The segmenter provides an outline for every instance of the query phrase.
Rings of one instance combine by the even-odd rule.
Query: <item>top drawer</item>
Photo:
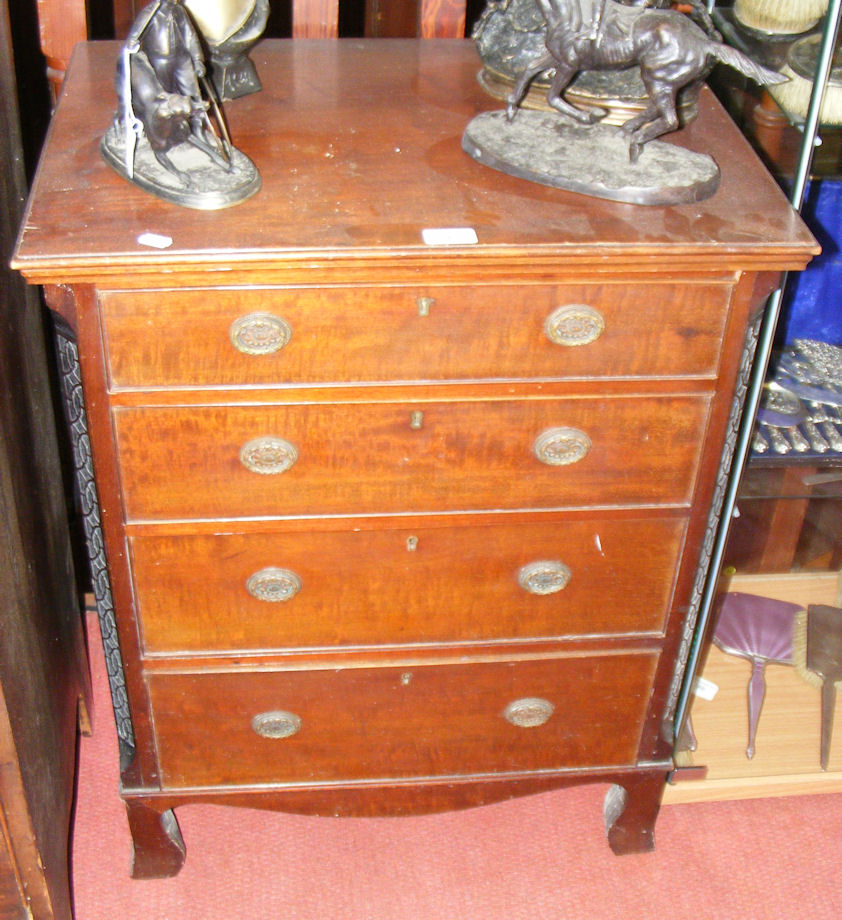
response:
[[[729,283],[627,283],[409,288],[371,287],[229,289],[102,292],[100,298],[113,387],[270,385],[389,381],[715,375],[731,288]]]

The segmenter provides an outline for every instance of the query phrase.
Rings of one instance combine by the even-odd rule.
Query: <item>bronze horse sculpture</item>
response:
[[[546,23],[546,52],[530,63],[517,80],[507,102],[507,118],[514,118],[530,83],[539,74],[551,68],[555,71],[547,97],[550,106],[584,124],[593,124],[605,116],[603,111],[578,109],[563,98],[562,93],[580,70],[619,70],[638,65],[649,102],[642,112],[625,122],[620,130],[629,138],[630,161],[636,163],[646,142],[678,128],[676,97],[682,87],[702,81],[718,60],[761,84],[785,83],[786,77],[759,66],[745,55],[709,36],[687,16],[674,10],[650,8],[652,2],[630,6],[610,0],[536,0]]]

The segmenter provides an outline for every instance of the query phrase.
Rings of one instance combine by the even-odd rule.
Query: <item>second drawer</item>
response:
[[[684,530],[684,519],[567,520],[551,523],[295,533],[264,533],[132,538],[130,545],[144,644],[148,653],[212,652],[330,647],[377,646],[660,632],[670,600],[675,562],[679,556]]]
[[[261,517],[532,508],[549,508],[690,503],[706,423],[709,395],[393,403],[119,408],[114,412],[126,514],[129,520]]]

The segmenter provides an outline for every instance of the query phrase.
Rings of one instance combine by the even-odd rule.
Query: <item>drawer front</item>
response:
[[[113,387],[311,383],[374,381],[711,375],[715,374],[731,288],[726,284],[685,283],[486,286],[433,288],[354,288],[106,292],[100,297]]]
[[[153,537],[136,537],[130,543],[145,650],[151,653],[203,652],[457,642],[661,631],[669,604],[674,570],[684,531],[684,520],[609,520],[479,526],[325,532]]]
[[[708,410],[708,396],[703,396],[479,402],[292,405],[171,408],[122,408],[114,411],[126,513],[130,520],[257,517],[292,515],[378,513],[641,504],[686,504],[690,498]]]
[[[657,655],[644,653],[593,657],[372,668],[231,673],[150,674],[148,678],[163,786],[167,787],[399,778],[627,764],[635,761]]]

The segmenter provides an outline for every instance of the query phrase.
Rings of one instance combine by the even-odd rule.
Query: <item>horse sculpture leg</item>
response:
[[[651,83],[645,81],[650,98],[650,104],[644,112],[624,124],[622,130],[629,135],[629,156],[632,163],[637,162],[645,144],[650,140],[676,129],[679,124],[675,101],[676,91],[672,85],[664,83]]]
[[[644,110],[634,117],[629,119],[622,125],[621,130],[624,135],[629,138],[629,158],[632,163],[637,161],[642,151],[643,142],[636,142],[635,137],[637,133],[643,126],[655,121],[659,116],[659,111],[656,105],[650,101]]]
[[[583,111],[573,106],[563,98],[562,93],[578,71],[578,67],[560,62],[549,53],[534,60],[521,74],[515,84],[507,102],[507,120],[512,121],[531,82],[542,72],[552,67],[556,69],[547,98],[548,104],[557,111],[570,117],[583,124],[592,124],[604,117],[605,112]]]
[[[550,54],[546,53],[531,62],[518,78],[507,100],[507,120],[511,121],[514,117],[521,102],[526,93],[529,86],[538,74],[554,66],[556,62]]]
[[[562,94],[578,71],[578,68],[571,65],[556,64],[556,71],[547,96],[548,104],[557,111],[568,116],[581,123],[588,125],[593,124],[605,117],[605,111],[582,110],[577,108],[564,99]]]

